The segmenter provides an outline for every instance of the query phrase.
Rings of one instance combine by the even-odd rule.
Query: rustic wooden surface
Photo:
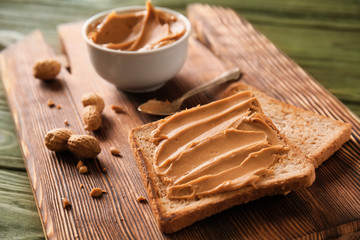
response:
[[[210,67],[201,60],[213,56],[204,46],[194,40],[190,41],[191,49],[187,63],[177,77],[156,93],[144,95],[124,94],[96,75],[90,64],[84,43],[81,38],[80,29],[81,23],[59,26],[59,33],[71,67],[71,75],[64,68],[58,80],[48,83],[37,80],[32,75],[32,66],[38,58],[46,58],[54,56],[39,32],[35,32],[18,43],[6,49],[2,55],[2,71],[5,90],[8,94],[9,103],[13,114],[31,185],[33,189],[46,236],[50,238],[69,239],[77,235],[82,239],[106,237],[110,239],[113,234],[123,239],[157,239],[165,236],[157,228],[148,205],[136,202],[138,195],[146,195],[128,144],[128,132],[132,128],[157,119],[137,112],[136,107],[146,99],[160,96],[170,99],[220,74],[224,69],[216,58],[211,62],[216,66]],[[69,121],[71,129],[80,134],[84,133],[80,115],[82,111],[81,94],[94,91],[103,96],[108,106],[103,113],[103,127],[94,134],[100,141],[103,150],[96,161],[87,163],[91,172],[86,175],[79,174],[75,167],[78,159],[68,153],[56,154],[47,150],[43,143],[43,137],[48,130],[64,126],[64,118]],[[210,94],[202,93],[188,101],[189,106],[214,100]],[[94,186],[105,189],[109,192],[99,200],[90,198],[89,193]],[[61,197],[67,198],[74,204],[69,212],[62,208]],[[126,114],[116,114],[110,108],[111,103],[123,106]],[[111,145],[120,148],[122,158],[111,156],[109,149]],[[63,109],[49,108],[46,103],[49,98],[57,104],[61,105]],[[173,236],[191,238],[192,234],[191,230]],[[104,166],[109,171],[105,174],[100,171]],[[80,189],[80,184],[84,184],[84,189]],[[17,65],[23,66],[20,70]]]
[[[359,24],[359,4],[351,1],[286,1],[264,1],[223,1],[222,4],[233,7],[264,33],[283,50],[288,54],[355,112],[359,115],[359,83],[360,71],[358,67],[360,58],[358,41],[360,37]],[[43,236],[41,226],[31,192],[24,169],[23,160],[18,147],[14,129],[3,90],[0,90],[0,125],[1,129],[0,136],[0,190],[2,197],[0,201],[0,238],[6,239],[17,238],[35,239]],[[11,36],[15,37],[19,35],[14,30],[25,34],[35,28],[40,27],[51,44],[59,52],[55,26],[59,23],[79,19],[83,19],[96,12],[118,6],[117,2],[109,1],[89,4],[86,0],[80,1],[59,1],[44,0],[36,2],[0,1],[0,29],[11,29]],[[186,3],[174,1],[170,3],[159,1],[154,4],[161,5],[165,4],[174,9],[183,10]],[[352,224],[343,226],[346,230],[339,233],[345,234],[356,230]],[[7,43],[1,40],[8,37],[7,32],[0,31],[0,45],[4,46]],[[120,3],[124,5],[129,5],[136,1]],[[331,232],[335,234],[339,234],[336,227]],[[340,168],[345,171],[350,167]],[[354,209],[355,214],[360,210]],[[351,154],[347,152],[345,156]]]
[[[188,7],[187,14],[193,26],[195,34],[200,41],[205,45],[220,59],[224,66],[229,68],[238,66],[246,71],[246,75],[250,76],[248,80],[245,76],[244,82],[254,86],[272,96],[296,106],[311,110],[336,119],[354,124],[354,130],[352,134],[354,142],[358,145],[360,141],[360,123],[359,118],[355,115],[345,106],[329,92],[302,69],[295,62],[284,55],[262,34],[254,29],[245,19],[238,17],[237,13],[230,9],[225,9],[221,7],[212,7],[208,5],[194,4]],[[354,152],[360,147],[356,145]]]
[[[33,78],[31,71],[34,62],[40,57],[52,57],[53,53],[45,43],[40,33],[36,32],[25,39],[5,50],[2,55],[2,71],[5,88],[13,114],[30,180],[38,206],[45,233],[48,238],[57,237],[61,239],[68,239],[78,236],[82,239],[118,236],[122,238],[152,239],[165,237],[176,238],[192,238],[227,237],[264,238],[281,237],[290,238],[304,236],[337,236],[358,231],[360,226],[357,199],[358,183],[349,180],[359,176],[358,166],[352,157],[342,155],[354,149],[345,148],[332,158],[324,168],[327,174],[320,174],[320,178],[313,187],[293,193],[286,197],[272,197],[234,208],[170,236],[163,235],[157,228],[148,205],[141,204],[135,201],[138,195],[146,195],[127,142],[127,133],[131,128],[156,119],[136,112],[136,106],[148,98],[160,96],[166,99],[173,99],[183,92],[221,73],[229,64],[226,60],[220,61],[203,45],[191,38],[189,54],[186,64],[177,77],[158,92],[150,94],[124,94],[98,77],[90,66],[84,43],[81,39],[80,30],[81,24],[68,24],[59,27],[59,36],[70,63],[71,75],[64,68],[58,80],[50,83],[44,83]],[[116,114],[108,108],[104,111],[104,126],[93,134],[101,141],[103,151],[94,162],[88,162],[90,173],[84,176],[79,174],[75,167],[77,159],[69,154],[55,154],[48,151],[43,144],[43,137],[47,130],[64,126],[63,119],[70,121],[70,128],[79,133],[83,133],[80,115],[82,108],[80,100],[82,94],[89,91],[95,91],[104,97],[107,104],[119,104],[123,106],[127,114]],[[213,47],[211,39],[222,40],[213,32],[207,32],[208,28],[213,29],[211,25],[202,26],[204,16],[211,15],[214,22],[221,17],[224,22],[224,13],[231,16],[232,12],[223,9],[193,4],[189,9],[189,15],[201,40]],[[270,66],[253,52],[251,62],[257,61],[261,66],[255,72],[250,65],[239,62],[245,73],[243,81],[251,81],[253,85],[261,87],[263,82],[259,75],[272,69],[278,62],[289,66],[288,59],[277,60],[282,56],[258,34],[261,41],[253,37],[253,42],[264,42],[261,51],[269,49],[273,51],[274,59]],[[101,187],[109,192],[100,199],[91,199],[88,192],[94,187]],[[188,101],[189,106],[213,100],[212,95],[204,93]],[[238,22],[235,30],[244,32],[243,36],[252,36],[252,27],[245,22]],[[286,99],[290,97],[286,88],[277,88],[277,93],[268,88],[266,92]],[[60,199],[66,196],[73,204],[72,210],[64,211]],[[113,157],[108,150],[110,146],[118,146],[124,158]],[[330,177],[338,168],[348,173],[342,178],[335,180]],[[346,114],[346,108],[335,101],[331,106],[318,102],[319,106],[343,108],[341,118]],[[46,102],[49,98],[62,106],[61,110],[47,107]],[[210,49],[223,59],[231,58],[236,62],[239,56],[221,56],[222,52],[212,47]],[[327,193],[333,191],[349,194],[345,199],[342,194],[333,196]],[[312,96],[320,100],[329,95],[325,93]],[[300,69],[295,66],[290,66],[288,70],[295,73]],[[298,81],[281,76],[277,80],[286,79],[290,83]],[[251,49],[245,48],[237,53],[246,54]],[[353,136],[355,140],[352,144],[356,147],[358,134]],[[106,174],[100,171],[104,166],[109,170]],[[335,188],[348,181],[347,187]],[[353,116],[354,123],[359,124],[358,119]],[[221,224],[216,230],[211,226]],[[302,88],[302,94],[306,96],[307,92]],[[263,228],[270,228],[269,232],[264,232]],[[352,175],[348,169],[355,169]],[[84,189],[80,189],[80,184],[84,184]],[[223,49],[229,47],[222,43]],[[306,78],[309,83],[313,80]],[[20,70],[17,65],[23,66]]]

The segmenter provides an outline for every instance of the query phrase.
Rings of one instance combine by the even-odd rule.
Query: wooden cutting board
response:
[[[187,61],[178,75],[161,89],[153,93],[141,94],[129,94],[121,92],[98,76],[90,64],[85,45],[80,33],[81,23],[71,23],[58,27],[60,39],[70,64],[70,72],[64,68],[56,81],[42,82],[32,77],[32,67],[36,59],[54,57],[52,49],[47,45],[39,31],[34,32],[16,44],[1,53],[1,69],[10,107],[13,115],[30,182],[33,190],[46,237],[57,239],[162,239],[166,238],[183,239],[232,239],[327,238],[341,236],[360,237],[360,200],[359,196],[360,162],[360,122],[358,118],[261,34],[232,10],[197,4],[188,7],[188,15],[194,27],[194,33],[190,40]],[[244,72],[243,81],[258,88],[279,99],[333,118],[353,123],[352,139],[317,170],[317,180],[310,188],[297,191],[284,196],[267,197],[244,205],[235,207],[197,223],[171,235],[165,235],[158,230],[149,205],[136,202],[138,195],[146,196],[144,188],[127,140],[128,133],[131,128],[159,119],[136,112],[137,105],[151,98],[172,100],[188,90],[210,80],[225,70],[238,65]],[[81,95],[90,91],[96,92],[104,97],[106,105],[101,130],[91,133],[101,141],[102,151],[96,160],[87,162],[89,173],[85,175],[79,174],[75,167],[78,159],[69,153],[53,153],[46,149],[43,143],[44,136],[48,130],[64,126],[64,120],[68,120],[70,128],[80,134],[85,134],[81,120]],[[216,94],[227,86],[223,86],[198,95],[185,102],[185,108],[215,100]],[[97,200],[92,198],[88,194],[94,186],[105,189],[109,192]],[[67,197],[72,203],[71,210],[63,210],[61,197]],[[110,109],[111,104],[121,105],[126,112],[118,115]],[[111,156],[109,146],[117,146],[121,151],[122,157]],[[61,109],[47,107],[47,100],[52,99]],[[101,170],[106,166],[107,172]]]

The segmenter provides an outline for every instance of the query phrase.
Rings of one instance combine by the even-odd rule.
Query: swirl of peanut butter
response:
[[[256,182],[265,175],[273,174],[270,167],[278,158],[288,150],[284,141],[280,139],[277,132],[265,121],[257,100],[249,90],[224,99],[199,107],[178,113],[162,121],[152,134],[154,142],[158,144],[155,152],[153,165],[156,173],[167,186],[167,194],[170,199],[185,199],[234,190],[247,186],[256,187]]]
[[[104,20],[98,23],[89,31],[88,36],[94,43],[101,45],[107,48],[128,51],[144,51],[159,48],[174,42],[183,36],[186,30],[185,25],[174,16],[168,13],[157,10],[155,10],[150,1],[146,1],[146,11],[135,11],[118,14],[114,12],[110,13]]]

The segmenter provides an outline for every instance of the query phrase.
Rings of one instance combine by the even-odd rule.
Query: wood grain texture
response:
[[[231,9],[194,4],[189,6],[187,13],[194,27],[197,36],[227,67],[240,66],[245,72],[244,81],[279,99],[300,107],[317,112],[326,116],[354,124],[351,140],[346,144],[329,160],[317,172],[317,181],[309,190],[314,196],[318,196],[319,192],[329,187],[322,197],[325,201],[319,203],[318,213],[324,216],[322,223],[335,227],[338,220],[342,218],[348,222],[352,222],[359,227],[360,220],[359,207],[352,207],[359,202],[356,196],[360,188],[356,180],[359,176],[360,142],[360,119],[350,111],[294,62],[280,51],[263,35],[257,31],[245,20],[241,18]],[[341,177],[337,173],[348,173]],[[330,219],[332,211],[336,214]],[[326,236],[326,230],[320,236]],[[346,201],[342,199],[346,194]]]
[[[137,195],[146,195],[127,141],[127,136],[130,129],[143,123],[155,120],[155,118],[140,114],[136,111],[136,106],[147,99],[159,96],[169,99],[174,98],[197,85],[212,78],[225,70],[215,57],[216,68],[205,65],[198,58],[198,53],[205,51],[202,56],[213,55],[194,39],[190,43],[193,49],[190,59],[176,78],[159,91],[151,94],[143,95],[133,95],[122,93],[96,75],[90,64],[80,33],[80,24],[60,26],[59,31],[70,61],[72,74],[63,69],[57,81],[46,83],[32,77],[32,67],[36,59],[55,56],[38,31],[5,50],[2,56],[2,73],[5,87],[14,118],[31,183],[35,196],[46,235],[49,238],[69,239],[77,235],[84,239],[91,238],[110,238],[114,234],[125,239],[155,239],[164,237],[157,228],[148,205],[141,204],[136,201]],[[82,108],[80,100],[82,94],[89,91],[94,91],[103,96],[108,106],[103,113],[103,127],[94,134],[100,141],[103,150],[96,161],[87,163],[91,173],[85,176],[79,174],[75,167],[77,159],[69,153],[55,154],[48,151],[43,144],[43,137],[48,130],[64,126],[63,120],[68,119],[71,129],[78,133],[83,133],[80,115]],[[204,93],[190,99],[187,103],[190,106],[215,100],[210,93]],[[89,192],[92,187],[101,187],[109,192],[99,200],[89,198]],[[67,197],[73,204],[72,210],[66,212],[61,205],[61,197]],[[108,107],[112,104],[117,104],[124,107],[126,114],[116,114]],[[117,146],[124,157],[118,158],[111,155],[109,150],[110,146]],[[50,108],[45,104],[50,97],[57,104],[61,105],[63,109]],[[107,175],[100,171],[104,166],[108,169]],[[191,237],[189,231],[179,235]],[[80,184],[84,184],[84,189],[80,189]],[[17,65],[23,66],[20,70]],[[32,46],[38,46],[35,50]]]
[[[39,218],[31,188],[29,187],[28,178],[26,172],[10,170],[8,169],[0,169],[0,193],[2,200],[0,204],[0,210],[2,214],[0,218],[0,239],[23,239],[25,235],[27,239],[39,239],[43,237],[43,232],[37,230],[42,228]]]
[[[145,194],[135,165],[126,142],[128,130],[133,126],[156,119],[144,115],[140,115],[134,110],[138,103],[155,96],[172,99],[196,85],[208,80],[226,68],[214,55],[198,42],[192,39],[190,45],[189,59],[184,68],[172,82],[156,93],[143,95],[124,94],[116,90],[109,84],[95,76],[86,56],[83,45],[71,44],[79,38],[78,25],[64,25],[59,30],[71,63],[72,75],[63,70],[59,80],[45,85],[31,77],[32,64],[35,58],[52,56],[52,51],[47,47],[38,32],[4,52],[10,57],[1,59],[6,63],[4,79],[12,109],[21,112],[14,117],[21,141],[23,151],[45,229],[47,237],[68,239],[78,234],[82,239],[95,238],[136,238],[140,239],[161,238],[180,238],[191,239],[195,238],[214,239],[221,237],[226,238],[255,238],[259,236],[270,238],[290,238],[301,237],[308,238],[331,237],[350,234],[359,230],[359,221],[350,221],[359,218],[357,195],[353,194],[360,189],[356,180],[359,168],[351,159],[354,155],[353,151],[343,152],[345,161],[328,160],[337,164],[320,170],[324,180],[317,181],[311,189],[293,193],[286,197],[281,196],[263,199],[243,206],[236,207],[198,223],[174,235],[166,236],[158,232],[148,206],[138,204],[135,200],[138,194]],[[88,164],[91,172],[88,176],[79,175],[75,169],[76,158],[69,154],[52,154],[43,147],[41,140],[46,131],[55,127],[63,126],[63,119],[69,119],[71,129],[84,134],[79,113],[83,110],[79,100],[82,92],[95,91],[104,96],[108,106],[112,104],[123,104],[128,114],[116,115],[108,107],[104,113],[104,127],[94,135],[101,140],[103,151],[96,162]],[[99,186],[107,189],[110,193],[97,200],[89,199],[88,194],[91,186]],[[195,97],[187,102],[186,106],[213,101],[213,93],[209,92]],[[122,150],[125,158],[119,159],[110,155],[107,147],[115,144]],[[73,209],[69,211],[62,210],[60,198],[65,195],[73,202]],[[63,110],[49,109],[46,105],[46,101],[49,97],[63,106]],[[100,170],[103,165],[110,171],[104,175]],[[28,46],[34,44],[42,47],[36,51]],[[245,79],[257,79],[247,72]],[[84,190],[79,189],[80,182],[86,186]],[[24,69],[17,69],[20,62]],[[16,68],[18,76],[12,73]],[[345,197],[347,202],[339,201]],[[355,177],[349,179],[349,173]],[[94,227],[89,231],[89,225]]]
[[[348,0],[320,0],[316,1],[308,0],[267,0],[222,0],[220,4],[219,0],[199,0],[199,2],[218,4],[233,8],[250,22],[286,53],[359,116],[360,112],[360,67],[360,46],[358,42],[360,35],[359,27],[360,23],[360,5],[358,1]],[[47,0],[28,1],[22,0],[1,0],[0,5],[0,49],[12,41],[38,28],[43,32],[46,39],[56,51],[60,52],[59,43],[56,31],[56,25],[60,23],[82,20],[100,11],[127,5],[142,5],[145,1],[139,0],[114,1],[72,0],[61,1]],[[0,81],[0,168],[6,171],[8,178],[2,183],[10,186],[15,182],[22,181],[23,187],[30,189],[29,181],[25,178],[15,179],[17,174],[21,175],[26,171],[17,141],[13,123]],[[0,238],[8,239],[12,236],[28,239],[30,235],[42,236],[42,229],[39,219],[25,217],[17,207],[8,204],[14,200],[10,198],[0,198],[0,204],[8,206],[0,210],[3,223],[17,225],[21,218],[22,224],[17,228],[9,228],[5,231],[0,231]],[[187,4],[194,0],[153,0],[155,5],[172,8],[184,12]],[[21,201],[32,197],[31,191],[24,191],[24,196],[19,198],[16,191],[12,194],[11,186],[6,192],[16,199],[17,203],[25,209],[34,209],[35,203],[28,200]]]
[[[358,1],[348,0],[320,0],[316,1],[306,0],[269,0],[265,2],[261,0],[197,0],[153,0],[156,6],[168,7],[183,12],[188,4],[194,2],[199,2],[211,4],[216,4],[232,8],[242,15],[309,73],[359,116],[360,114],[360,83],[358,79],[360,75],[360,47],[357,43],[360,38],[359,28],[360,24],[360,5]],[[1,0],[0,5],[0,23],[1,29],[10,30],[16,33],[28,34],[36,28],[41,29],[50,45],[55,47],[56,51],[59,51],[59,43],[56,33],[56,24],[86,19],[90,16],[101,11],[117,7],[133,5],[144,5],[144,0],[128,0],[120,1],[110,0],[101,2],[90,0],[68,0],[64,1],[48,0],[29,1],[23,0]]]
[[[39,217],[32,190],[30,186],[28,176],[25,169],[24,162],[19,146],[12,115],[9,110],[2,84],[0,82],[0,196],[0,239],[42,239],[44,236],[41,223]],[[0,73],[0,79],[2,78]]]
[[[355,147],[353,151],[359,154],[360,144],[360,119],[347,108],[329,92],[309,75],[298,65],[283,53],[262,34],[255,30],[253,26],[231,9],[227,9],[219,7],[212,7],[208,5],[195,4],[188,6],[188,16],[193,25],[198,39],[204,44],[228,67],[240,66],[242,69],[246,69],[246,74],[244,81],[250,84],[272,96],[296,106],[304,108],[332,118],[353,124],[352,140]],[[212,21],[207,21],[210,15]]]

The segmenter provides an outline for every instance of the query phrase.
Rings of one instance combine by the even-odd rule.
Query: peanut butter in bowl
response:
[[[150,1],[146,1],[146,10],[132,11],[121,13],[112,12],[109,14],[102,20],[94,24],[88,34],[88,36],[94,43],[110,49],[126,51],[146,51],[159,48],[165,46],[174,42],[183,36],[186,30],[184,23],[179,20],[173,15],[154,8]]]
[[[167,8],[155,7],[150,2],[146,2],[146,6],[128,6],[113,9],[99,13],[89,18],[84,24],[82,28],[82,35],[86,45],[92,65],[100,77],[116,86],[119,90],[136,93],[153,91],[163,86],[166,82],[174,77],[182,67],[187,56],[188,42],[191,30],[191,25],[188,19],[180,13]]]

